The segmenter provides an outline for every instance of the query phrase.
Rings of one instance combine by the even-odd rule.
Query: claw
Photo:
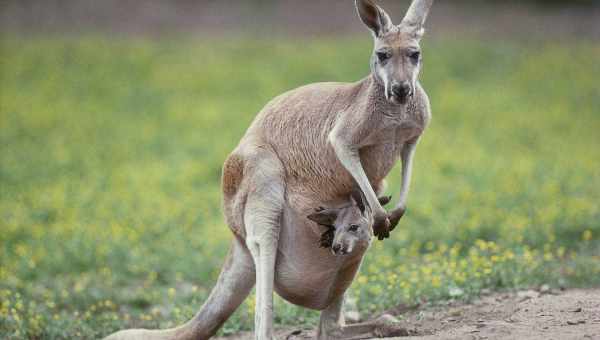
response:
[[[395,209],[388,214],[391,225],[390,227],[390,231],[394,230],[395,226],[396,227],[400,220],[406,212],[406,208],[402,207]]]
[[[387,214],[386,212],[386,217],[381,221],[378,223],[376,222],[373,227],[375,236],[377,236],[379,240],[382,240],[389,237],[389,233],[391,224],[389,218],[388,219]]]
[[[379,202],[382,206],[384,206],[390,202],[392,197],[391,195],[389,196],[383,196],[378,198]]]

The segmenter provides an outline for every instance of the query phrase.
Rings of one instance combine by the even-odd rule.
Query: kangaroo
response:
[[[323,310],[317,334],[319,339],[358,339],[379,336],[406,335],[405,329],[394,325],[395,320],[392,316],[384,315],[373,321],[346,325],[341,310],[344,293],[350,285],[359,269],[364,254],[369,247],[373,236],[373,216],[364,199],[361,192],[356,190],[348,201],[339,206],[325,208],[319,207],[306,217],[326,229],[320,236],[315,233],[306,234],[301,229],[289,224],[304,223],[301,218],[290,211],[290,218],[282,220],[282,230],[279,243],[284,246],[278,253],[279,258],[275,278],[275,284],[281,287],[280,294],[290,301],[306,307]],[[130,330],[119,332],[107,338],[111,340],[124,339],[178,339],[207,339],[215,333],[247,295],[253,285],[254,267],[252,257],[240,239],[236,238],[233,242],[231,249],[216,286],[199,313],[193,320],[182,326],[169,330],[158,331],[148,330]],[[298,283],[297,272],[305,275],[307,285]],[[390,201],[391,197],[379,197],[380,204],[384,205]]]
[[[413,0],[400,25],[394,25],[386,12],[370,0],[356,0],[355,5],[360,19],[373,33],[374,47],[370,62],[371,73],[356,83],[320,83],[303,86],[276,97],[260,111],[240,142],[224,163],[222,176],[223,208],[226,221],[235,236],[224,268],[213,291],[197,315],[186,324],[173,330],[157,331],[134,330],[117,333],[109,339],[206,339],[213,335],[242,302],[256,283],[255,337],[262,340],[273,339],[273,291],[294,304],[322,311],[318,338],[360,338],[368,334],[383,335],[379,322],[345,326],[342,315],[343,295],[359,267],[361,255],[341,266],[338,257],[314,245],[332,238],[322,228],[322,215],[339,218],[327,208],[315,215],[314,206],[343,207],[356,186],[364,197],[365,208],[371,218],[374,235],[381,240],[388,237],[405,212],[415,148],[430,119],[429,99],[417,79],[422,61],[419,43],[424,31],[424,23],[433,0]],[[388,214],[376,196],[384,190],[384,180],[399,158],[402,164],[402,181],[397,206]]]

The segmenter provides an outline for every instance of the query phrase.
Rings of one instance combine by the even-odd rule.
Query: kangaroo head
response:
[[[370,63],[371,71],[375,78],[384,88],[386,100],[394,104],[405,104],[414,92],[422,58],[419,43],[424,31],[424,23],[433,0],[413,0],[405,16],[399,25],[394,25],[386,12],[370,0],[354,0],[361,21],[372,31],[374,39],[374,47]]]
[[[363,252],[369,247],[373,235],[373,231],[372,227],[374,222],[371,211],[365,203],[365,199],[359,189],[350,196],[350,204],[339,208],[319,208],[312,214],[307,217],[328,229],[321,236],[321,247],[328,248],[336,255],[345,255],[353,253]],[[382,197],[378,199],[383,206],[390,201],[390,197]]]

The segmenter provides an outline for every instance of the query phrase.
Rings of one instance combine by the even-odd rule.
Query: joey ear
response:
[[[382,8],[378,6],[370,0],[355,0],[355,5],[359,16],[362,21],[373,33],[375,37],[379,37],[388,31],[393,27],[393,23],[388,15]]]
[[[306,217],[320,225],[327,226],[333,226],[339,212],[339,209],[331,209],[320,207],[314,210],[316,211]]]
[[[355,189],[357,190],[352,191],[351,196],[350,198],[353,204],[354,205],[358,207],[361,212],[362,215],[366,214],[365,213],[366,207],[365,203],[366,201],[362,192],[360,189]]]
[[[390,196],[381,196],[383,197],[379,197],[378,200],[381,205],[384,206],[390,202],[392,197]]]

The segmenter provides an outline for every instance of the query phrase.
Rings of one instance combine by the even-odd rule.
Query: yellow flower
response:
[[[588,229],[589,230],[585,230],[582,235],[582,239],[585,241],[590,241],[592,238],[592,231]]]
[[[479,239],[475,241],[475,244],[483,251],[487,250],[488,246],[488,243],[486,241]]]

